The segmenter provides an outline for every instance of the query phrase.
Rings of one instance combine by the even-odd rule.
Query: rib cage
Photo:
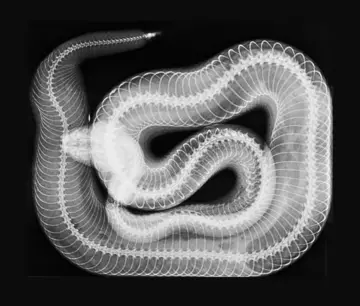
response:
[[[263,153],[252,136],[222,127],[210,129],[188,141],[159,168],[153,169],[148,165],[146,175],[138,182],[143,191],[157,190],[156,201],[142,196],[141,191],[133,204],[143,208],[160,210],[166,206],[174,206],[196,191],[213,173],[230,163],[244,179],[245,191],[234,195],[228,203],[219,203],[212,210],[201,204],[186,208],[176,208],[169,212],[160,212],[150,217],[135,216],[108,200],[106,211],[96,196],[96,190],[89,169],[64,153],[61,144],[61,135],[85,124],[86,112],[85,96],[76,73],[76,66],[80,60],[88,55],[88,48],[105,53],[140,46],[149,36],[134,32],[126,35],[120,33],[105,37],[101,34],[75,39],[58,48],[41,64],[35,77],[32,98],[41,115],[39,119],[40,130],[36,160],[34,166],[34,192],[39,218],[48,236],[59,251],[76,264],[91,272],[114,275],[254,276],[272,273],[289,264],[307,250],[321,230],[329,210],[331,190],[331,99],[325,83],[317,69],[300,54],[277,43],[255,42],[233,48],[197,70],[190,72],[171,72],[149,73],[136,77],[114,89],[105,98],[97,114],[98,121],[109,117],[114,109],[120,109],[119,122],[126,127],[129,134],[137,140],[147,127],[154,125],[199,126],[217,123],[248,110],[263,99],[276,111],[269,147]],[[109,210],[115,210],[121,219],[123,235],[119,235],[109,222]],[[159,201],[166,194],[178,198]],[[240,149],[247,152],[248,160],[239,154]],[[213,168],[203,168],[203,174],[199,170],[202,163]],[[211,146],[204,139],[217,139]],[[267,183],[276,177],[276,186]],[[135,227],[141,233],[136,238]],[[277,169],[271,169],[272,160]],[[175,190],[168,187],[176,184]]]

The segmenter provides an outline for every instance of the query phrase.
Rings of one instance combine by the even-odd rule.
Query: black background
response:
[[[108,30],[140,29],[146,31],[161,31],[162,35],[141,49],[125,53],[85,61],[80,67],[83,75],[91,113],[92,116],[105,94],[126,79],[139,73],[153,70],[180,69],[199,64],[234,45],[255,39],[267,39],[282,42],[298,49],[314,61],[325,77],[332,91],[334,70],[332,63],[334,59],[330,28],[326,22],[305,20],[301,18],[295,18],[284,20],[250,20],[240,21],[228,19],[198,20],[189,18],[185,20],[171,21],[129,21],[121,23],[74,21],[29,21],[27,25],[26,40],[26,62],[29,91],[31,79],[41,61],[55,48],[62,43],[77,36],[90,32]],[[43,232],[37,219],[31,193],[31,172],[34,152],[35,123],[29,100],[27,105],[29,113],[28,120],[28,162],[29,170],[27,195],[28,199],[26,225],[25,223],[26,248],[25,261],[27,269],[26,274],[33,277],[91,276],[66,260],[50,243]],[[285,279],[324,279],[329,276],[333,245],[333,218],[331,213],[326,226],[316,242],[307,253],[294,264],[275,274],[272,278]],[[222,171],[208,182],[190,200],[204,201],[224,194],[234,185],[235,177],[231,171]],[[268,116],[264,110],[259,109],[233,122],[250,128],[266,141]],[[152,143],[151,149],[155,156],[160,157],[196,131],[189,131],[157,137]]]

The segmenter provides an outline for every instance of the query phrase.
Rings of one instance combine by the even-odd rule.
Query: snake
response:
[[[332,182],[332,97],[323,74],[312,60],[292,46],[271,40],[251,40],[235,45],[197,65],[146,72],[130,77],[111,89],[98,105],[93,122],[89,123],[89,107],[79,65],[86,59],[143,48],[160,36],[162,32],[147,32],[135,30],[87,33],[65,42],[49,54],[39,65],[33,77],[30,97],[37,128],[35,157],[33,163],[32,191],[38,220],[51,244],[71,263],[90,274],[111,276],[252,277],[271,275],[294,263],[313,245],[326,223],[331,206]],[[218,172],[231,168],[237,178],[234,190],[220,200],[183,204]],[[151,136],[171,130],[195,129],[199,129],[158,161],[151,157],[147,145]],[[242,116],[258,106],[269,110],[269,132],[264,143],[251,129],[226,123],[231,119]],[[100,196],[100,184],[107,190],[106,200]]]

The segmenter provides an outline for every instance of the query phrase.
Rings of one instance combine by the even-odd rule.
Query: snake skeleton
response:
[[[86,58],[140,48],[158,34],[135,31],[86,34],[69,41],[58,47],[40,64],[33,80],[31,96],[38,127],[36,156],[33,167],[33,191],[38,218],[47,236],[56,249],[77,266],[91,273],[109,275],[192,276],[260,276],[276,272],[292,263],[308,250],[324,226],[330,209],[332,169],[332,108],[331,95],[324,79],[316,66],[301,53],[281,43],[266,41],[252,41],[232,47],[197,67],[191,67],[186,71],[152,71],[130,78],[109,92],[99,106],[93,123],[88,127],[88,107],[78,68],[79,63]],[[239,178],[235,191],[223,200],[212,204],[200,203],[180,206],[215,174],[226,168],[232,168]],[[152,160],[142,146],[151,133],[167,128],[190,128],[201,127],[200,132],[187,139],[159,162]],[[220,123],[249,111],[256,106],[263,106],[270,110],[271,130],[264,146],[260,145],[258,137],[249,130]],[[101,202],[92,167],[96,170],[109,195],[105,203]],[[149,212],[145,214],[136,214],[135,209]]]

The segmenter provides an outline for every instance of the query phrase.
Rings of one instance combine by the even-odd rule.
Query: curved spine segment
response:
[[[80,60],[90,55],[126,50],[142,46],[154,33],[129,32],[91,35],[78,38],[59,47],[40,66],[34,80],[32,99],[40,114],[38,148],[34,169],[34,188],[39,218],[53,244],[68,258],[81,267],[91,272],[114,275],[255,276],[272,273],[288,265],[304,253],[313,242],[323,227],[330,208],[331,188],[331,165],[332,119],[331,96],[320,72],[304,55],[278,43],[264,41],[252,42],[232,48],[204,64],[201,68],[186,72],[172,71],[149,72],[135,77],[113,89],[104,99],[99,107],[94,125],[88,129],[84,128],[87,110],[85,96],[75,69]],[[149,131],[156,132],[156,127],[191,127],[207,125],[206,129],[180,145],[160,163],[151,162],[141,148]],[[233,167],[239,178],[238,188],[225,200],[210,206],[199,203],[183,207],[175,207],[196,192],[214,173],[226,167]],[[219,124],[224,120],[240,115],[260,103],[271,110],[271,132],[264,148],[260,147],[258,138],[249,131]],[[99,199],[89,168],[90,162],[96,167],[112,198],[107,199],[105,209]],[[157,212],[147,216],[132,214],[124,205]]]

